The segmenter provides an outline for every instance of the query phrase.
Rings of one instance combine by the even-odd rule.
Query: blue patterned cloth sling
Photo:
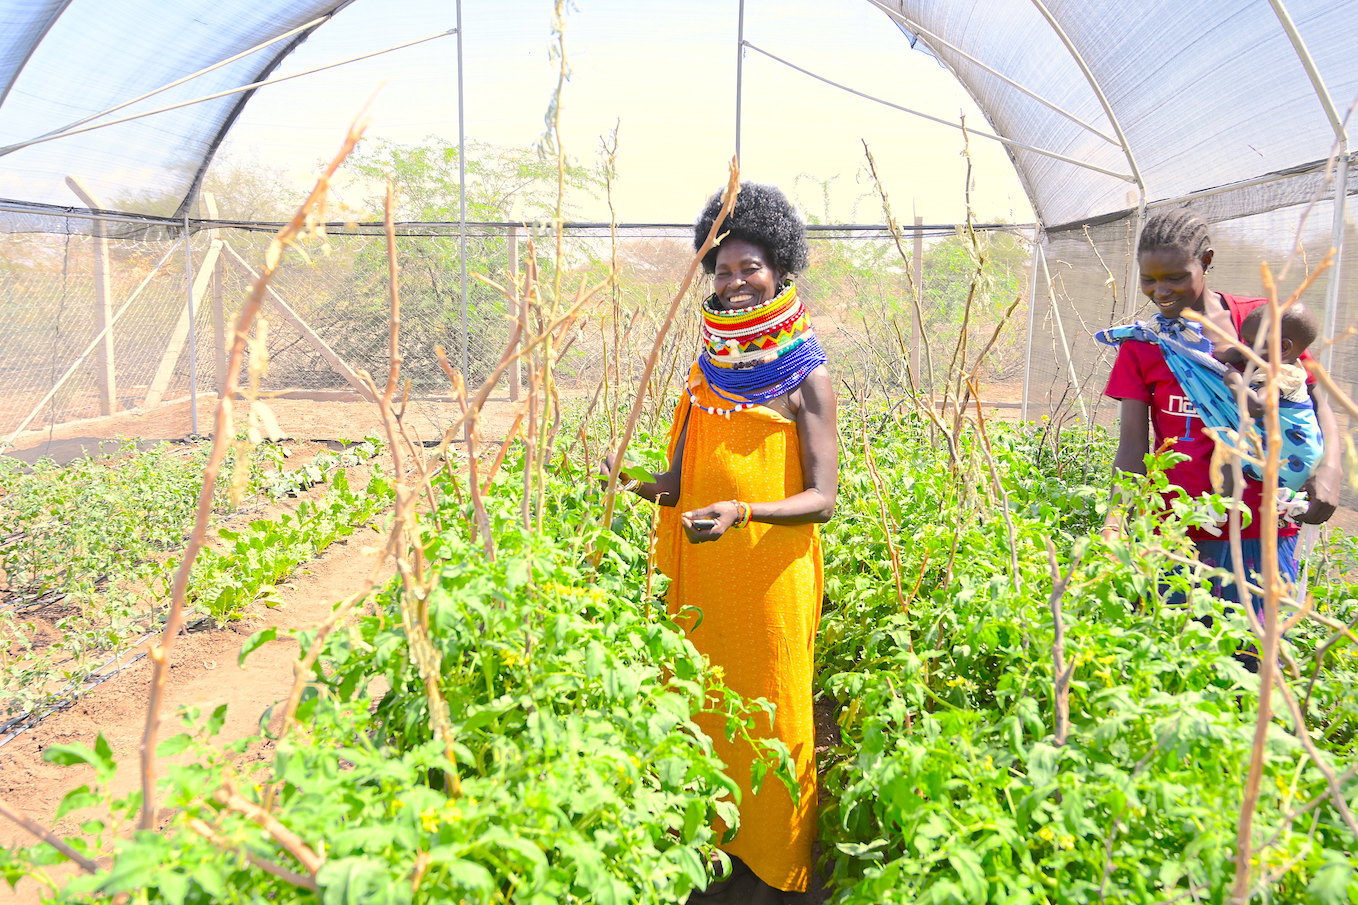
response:
[[[1117,346],[1130,339],[1159,345],[1168,366],[1206,426],[1214,430],[1216,438],[1233,450],[1249,452],[1247,445],[1236,439],[1241,433],[1240,414],[1234,394],[1223,380],[1230,367],[1212,357],[1213,343],[1204,335],[1201,324],[1182,318],[1168,318],[1157,314],[1153,320],[1111,327],[1096,333],[1095,338],[1103,344]],[[1322,439],[1316,425],[1312,403],[1293,403],[1283,399],[1279,404],[1283,428],[1283,442],[1280,484],[1298,491],[1319,461]],[[1262,478],[1259,469],[1250,462],[1241,464],[1245,474],[1256,481]],[[1252,426],[1263,446],[1262,427],[1255,422]]]

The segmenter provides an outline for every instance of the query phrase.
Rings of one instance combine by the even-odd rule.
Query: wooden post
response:
[[[513,315],[517,318],[523,318],[523,313],[520,309],[520,302],[517,282],[519,269],[518,254],[518,226],[509,226],[508,269],[511,307]],[[514,361],[509,377],[509,397],[511,402],[518,402],[522,380],[522,361],[520,357]]]
[[[266,288],[269,297],[277,310],[327,362],[333,370],[354,387],[366,401],[375,403],[377,399],[367,387],[355,371],[344,362],[285,300],[271,285]],[[232,246],[223,243],[227,254],[233,259],[254,279],[258,279],[258,274]]]
[[[142,405],[143,409],[151,409],[160,404],[172,378],[174,370],[186,344],[190,331],[190,311],[200,303],[206,292],[223,245],[222,240],[214,239],[210,244],[201,266],[197,271],[191,290],[191,302],[186,302],[170,338]]]
[[[219,258],[212,269],[211,292],[211,314],[215,384],[219,397],[224,393],[227,383],[227,353],[226,320],[224,306],[222,272],[222,262]],[[214,194],[205,191],[202,196],[208,218],[212,220],[220,219]],[[211,238],[217,238],[217,231],[213,229],[210,233]]]
[[[96,348],[95,366],[99,389],[100,411],[101,415],[109,415],[117,410],[116,379],[114,348],[114,335],[112,329],[112,301],[109,286],[111,270],[105,226],[102,220],[94,219],[92,228],[94,259],[93,267],[95,290],[94,321],[96,333],[101,333],[103,338]],[[65,182],[86,207],[93,211],[101,208],[81,182],[73,176],[67,176]]]
[[[915,216],[914,221],[915,226],[912,269],[914,286],[920,302],[919,306],[912,305],[912,319],[913,325],[910,355],[910,367],[916,383],[923,391],[923,376],[920,370],[923,327],[920,316],[923,305],[923,235],[922,228],[924,219],[920,216]],[[927,392],[932,392],[933,388],[929,387]]]

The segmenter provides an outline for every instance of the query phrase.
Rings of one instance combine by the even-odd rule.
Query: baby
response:
[[[1279,392],[1279,415],[1283,438],[1279,478],[1280,485],[1294,491],[1300,490],[1322,458],[1323,439],[1307,384],[1308,374],[1297,361],[1319,333],[1316,318],[1299,302],[1284,311],[1281,317],[1280,345],[1281,357],[1276,384]],[[1264,410],[1264,397],[1261,390],[1266,380],[1262,370],[1256,372],[1246,386],[1242,373],[1232,370],[1222,378],[1233,391],[1244,394],[1248,413],[1254,419],[1260,418]],[[1261,306],[1250,312],[1242,322],[1240,330],[1241,344],[1253,348],[1261,326],[1268,315],[1268,306]],[[1217,359],[1229,364],[1242,364],[1245,360],[1243,353],[1236,349],[1222,346],[1213,353]],[[1261,469],[1251,463],[1243,463],[1244,473],[1255,480],[1262,479]],[[1256,420],[1255,429],[1259,434],[1261,448],[1266,448],[1261,426]],[[1268,349],[1266,344],[1257,354],[1267,362]]]

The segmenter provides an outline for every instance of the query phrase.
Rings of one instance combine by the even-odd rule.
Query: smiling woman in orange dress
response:
[[[697,649],[723,670],[725,684],[745,697],[767,699],[776,706],[772,721],[761,714],[754,734],[781,740],[790,751],[800,793],[795,801],[785,785],[770,776],[756,795],[750,790],[754,750],[746,741],[727,742],[722,721],[698,719],[741,789],[739,832],[721,847],[732,857],[733,876],[692,897],[694,902],[779,902],[783,891],[803,892],[809,882],[817,816],[812,697],[813,645],[822,599],[822,559],[818,526],[834,513],[838,476],[836,401],[825,358],[791,276],[807,267],[808,247],[804,225],[782,192],[770,185],[743,183],[720,244],[703,259],[704,270],[714,276],[714,292],[703,305],[703,349],[690,370],[669,434],[670,470],[632,490],[663,507],[657,545],[658,567],[671,578],[666,605]],[[695,226],[695,249],[704,240],[720,207],[720,194],[712,196]]]

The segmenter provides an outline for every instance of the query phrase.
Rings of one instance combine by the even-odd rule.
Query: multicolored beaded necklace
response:
[[[732,409],[719,409],[702,405],[689,388],[690,403],[705,412],[725,416],[749,409],[792,391],[817,367],[825,363],[827,358],[815,335],[809,314],[797,296],[795,285],[788,281],[785,289],[769,301],[745,309],[723,310],[715,306],[715,295],[704,302],[702,334],[705,347],[697,361],[707,382],[717,396],[733,404]]]

